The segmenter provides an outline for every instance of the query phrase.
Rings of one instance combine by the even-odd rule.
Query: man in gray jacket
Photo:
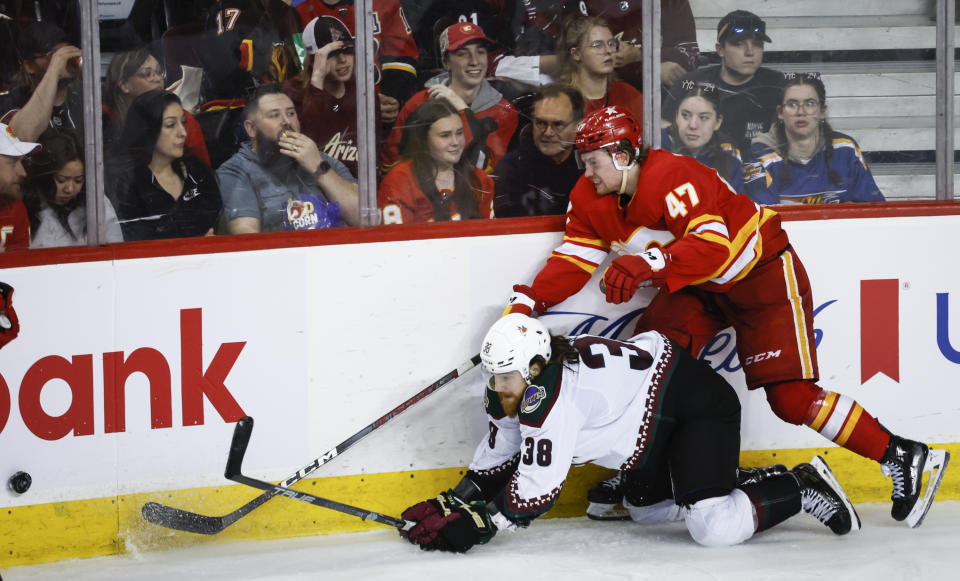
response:
[[[314,141],[300,132],[300,125],[293,102],[278,86],[264,85],[248,98],[244,112],[244,127],[251,140],[217,170],[217,178],[222,196],[224,221],[228,232],[234,234],[266,231],[312,229],[359,224],[359,196],[356,181],[343,163],[321,152]]]

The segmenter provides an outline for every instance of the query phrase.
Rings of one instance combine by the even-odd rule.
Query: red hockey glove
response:
[[[513,285],[513,292],[509,298],[508,305],[502,315],[514,313],[519,313],[533,317],[544,312],[547,308],[546,304],[538,298],[535,292],[531,287],[523,285]]]
[[[669,253],[665,253],[659,248],[653,248],[638,255],[626,255],[615,258],[605,272],[601,282],[601,290],[605,293],[607,301],[616,304],[630,300],[639,286],[654,286],[661,287],[665,285],[665,278],[670,268],[671,259]]]
[[[19,332],[19,325],[18,318],[12,304],[12,296],[14,289],[6,283],[0,282],[0,348],[16,338]]]
[[[437,550],[455,552],[465,552],[476,544],[485,544],[496,534],[496,529],[483,502],[465,503],[457,499],[449,489],[434,498],[414,505],[402,513],[402,518],[418,523],[410,531],[400,531],[401,536],[425,550]]]

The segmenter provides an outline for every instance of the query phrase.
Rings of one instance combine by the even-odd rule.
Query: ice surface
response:
[[[832,581],[872,579],[899,580],[956,579],[960,564],[960,501],[936,502],[920,529],[911,529],[889,518],[889,504],[858,504],[864,530],[838,538],[811,516],[802,514],[735,547],[707,549],[694,544],[682,523],[644,527],[626,522],[596,522],[585,518],[537,520],[528,530],[498,534],[489,544],[476,547],[464,555],[422,552],[399,538],[396,532],[388,529],[355,534],[340,534],[276,541],[246,542],[82,560],[7,569],[2,572],[4,581],[39,580],[62,581],[163,581],[203,579],[212,581],[319,580],[489,580],[552,581],[575,580],[796,580],[828,579]]]

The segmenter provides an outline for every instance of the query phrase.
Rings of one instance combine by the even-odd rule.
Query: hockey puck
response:
[[[16,494],[22,494],[28,491],[32,483],[32,477],[27,473],[22,471],[18,471],[9,478],[8,485]]]

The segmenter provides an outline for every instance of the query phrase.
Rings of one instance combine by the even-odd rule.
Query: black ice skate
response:
[[[891,499],[893,504],[891,514],[894,519],[900,521],[906,520],[910,528],[916,528],[921,524],[932,503],[949,461],[949,453],[942,450],[930,450],[925,444],[891,435],[890,443],[881,460],[881,469],[884,475],[892,478],[893,488]],[[925,490],[923,489],[922,478],[924,472],[930,472]]]
[[[623,471],[611,478],[601,482],[589,490],[587,497],[589,504],[586,515],[593,520],[630,520],[630,515],[622,503],[624,495],[623,488]]]
[[[737,488],[761,482],[774,476],[788,472],[787,466],[780,464],[776,464],[770,466],[747,468],[738,467],[737,472]]]
[[[799,464],[791,472],[796,476],[801,487],[801,501],[803,510],[815,517],[832,530],[835,534],[844,535],[853,530],[859,530],[861,525],[859,517],[850,501],[827,464],[821,457],[817,456],[808,463]]]

